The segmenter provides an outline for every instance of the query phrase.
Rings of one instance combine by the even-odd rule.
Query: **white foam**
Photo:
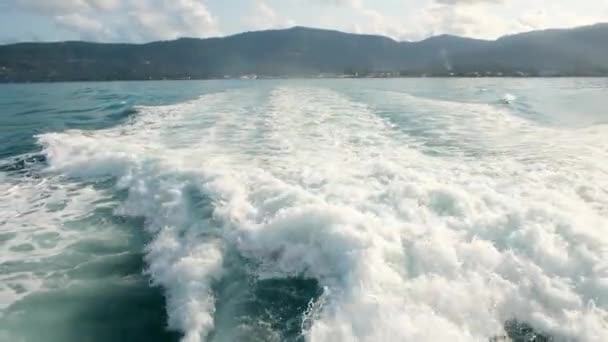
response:
[[[501,100],[503,104],[510,104],[517,100],[517,97],[514,95],[509,93],[505,93]]]
[[[103,237],[104,231],[87,230],[84,226],[78,231],[67,228],[64,224],[86,218],[95,209],[111,203],[101,201],[109,196],[91,187],[63,182],[59,177],[43,175],[39,178],[29,178],[21,176],[6,175],[0,181],[0,232],[2,239],[0,246],[0,264],[9,265],[0,277],[0,310],[31,293],[46,289],[46,277],[51,275],[57,270],[46,267],[41,270],[33,270],[34,265],[63,252],[66,247],[84,238]]]
[[[432,156],[422,147],[431,138],[404,134],[398,125],[378,116],[369,104],[355,102],[340,93],[325,89],[290,86],[274,88],[264,101],[251,89],[206,96],[190,103],[145,109],[129,125],[87,133],[76,131],[40,136],[53,171],[78,177],[118,176],[120,186],[130,194],[118,213],[146,217],[148,230],[156,236],[148,248],[149,274],[167,290],[169,325],[184,332],[186,342],[204,338],[213,327],[214,300],[210,285],[222,275],[222,253],[230,245],[258,264],[261,277],[305,276],[317,279],[325,289],[322,305],[312,314],[306,335],[310,341],[350,340],[457,341],[483,341],[502,332],[504,321],[516,318],[561,340],[608,341],[608,236],[607,131],[570,131],[538,126],[491,106],[426,100],[403,94],[376,94],[397,107],[417,106],[419,123],[441,136],[469,138],[468,142],[455,140],[455,154]],[[187,194],[192,188],[213,200],[213,223],[201,221]],[[539,142],[525,147],[508,141]],[[255,108],[255,116],[242,108]],[[499,146],[500,153],[492,153],[493,146]],[[466,154],[471,150],[483,152],[473,155]]]
[[[193,123],[192,111],[196,109],[193,105],[204,101],[209,105],[221,96],[206,96],[197,102],[157,108],[140,108],[145,114],[125,126],[93,132],[75,131],[40,135],[39,140],[49,163],[48,171],[82,179],[118,177],[118,189],[127,189],[129,193],[127,200],[117,210],[116,214],[145,217],[147,229],[155,236],[147,248],[148,272],[156,283],[163,286],[167,292],[167,309],[169,316],[169,327],[184,332],[184,341],[195,341],[207,335],[213,326],[214,301],[210,288],[212,281],[221,275],[222,253],[222,241],[211,233],[203,222],[192,220],[188,192],[193,187],[213,195],[216,201],[230,200],[230,191],[240,191],[228,183],[225,176],[204,173],[204,169],[200,169],[205,148],[199,143],[200,136],[215,130],[217,126],[206,126],[204,119]],[[193,128],[189,123],[202,130],[188,136],[189,130]]]

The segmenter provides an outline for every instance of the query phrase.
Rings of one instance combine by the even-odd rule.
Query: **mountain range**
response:
[[[362,77],[372,75],[397,76],[608,76],[608,23],[575,28],[543,30],[505,36],[495,40],[481,40],[448,35],[435,36],[418,42],[401,42],[382,36],[354,34],[336,31],[301,27],[279,30],[248,32],[226,37],[202,39],[189,38],[140,44],[97,43],[76,41],[44,43],[20,43],[0,46],[0,82],[119,80],[176,79],[202,79],[236,77],[251,74],[268,77],[317,77],[321,74],[333,76],[346,75]]]

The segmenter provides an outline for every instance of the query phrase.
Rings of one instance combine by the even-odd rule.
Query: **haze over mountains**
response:
[[[249,74],[271,77],[313,77],[321,75],[396,76],[594,76],[608,76],[608,23],[570,29],[545,30],[507,36],[491,41],[444,35],[429,38],[419,42],[398,42],[386,37],[345,33],[336,31],[299,27],[289,29],[249,32],[221,38],[198,39],[190,38],[141,44],[113,44],[78,42],[38,43],[23,43],[0,46],[0,82],[183,79],[198,79],[236,77]]]

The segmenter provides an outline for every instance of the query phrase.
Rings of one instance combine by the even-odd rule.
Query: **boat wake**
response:
[[[145,248],[146,272],[165,292],[169,328],[183,333],[183,341],[243,339],[333,341],[487,341],[494,336],[541,333],[559,340],[608,341],[608,167],[608,131],[594,128],[582,131],[544,127],[509,114],[508,108],[481,104],[461,104],[380,91],[369,101],[346,92],[295,85],[261,89],[241,89],[207,95],[193,101],[162,107],[142,107],[122,125],[99,130],[41,134],[38,138],[48,165],[44,174],[72,186],[110,182],[111,191],[125,194],[113,210],[113,216],[142,218],[150,241]],[[98,200],[105,195],[91,187],[90,198]]]

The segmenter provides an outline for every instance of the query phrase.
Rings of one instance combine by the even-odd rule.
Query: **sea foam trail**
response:
[[[111,204],[109,196],[90,186],[81,186],[77,184],[61,181],[58,176],[44,177],[34,177],[18,174],[5,173],[0,176],[0,263],[2,267],[0,274],[0,310],[35,292],[42,291],[56,286],[58,275],[70,268],[70,262],[59,260],[59,255],[74,243],[86,239],[103,239],[108,237],[106,232],[93,230],[76,223],[80,220],[84,220],[94,209],[102,209]],[[23,157],[31,159],[31,155]]]
[[[241,90],[203,96],[198,100],[166,107],[145,107],[128,125],[92,132],[73,131],[39,136],[50,165],[49,171],[77,178],[116,177],[118,188],[127,190],[130,195],[115,214],[143,216],[153,240],[147,248],[148,274],[166,290],[169,327],[182,331],[187,342],[206,338],[214,327],[214,302],[213,283],[230,271],[222,266],[226,250],[234,250],[253,263],[260,278],[304,277],[317,279],[325,292],[306,315],[312,319],[303,332],[309,341],[370,341],[393,340],[416,341],[484,341],[503,332],[505,322],[515,319],[559,340],[608,341],[608,238],[608,196],[606,178],[607,147],[605,130],[581,138],[581,132],[539,126],[491,106],[434,101],[403,94],[378,94],[374,99],[356,98],[333,90],[298,86],[280,86],[267,90]],[[443,134],[470,139],[470,144],[451,146],[453,155],[432,153],[424,147]],[[530,155],[542,157],[534,164],[516,156],[521,152],[505,141],[536,138],[543,144],[528,146]],[[407,132],[408,119],[435,134]],[[379,95],[386,97],[384,107],[395,107],[390,117],[379,113]],[[414,102],[419,114],[401,110]],[[501,154],[489,153],[494,144],[501,147]]]

